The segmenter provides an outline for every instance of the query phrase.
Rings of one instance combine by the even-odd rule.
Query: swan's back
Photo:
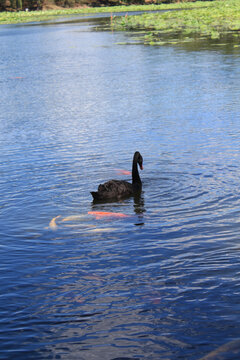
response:
[[[96,192],[91,192],[92,196],[93,196],[94,200],[100,200],[115,199],[119,199],[130,196],[133,194],[133,189],[132,184],[122,180],[111,180],[107,182],[98,186],[98,191]]]

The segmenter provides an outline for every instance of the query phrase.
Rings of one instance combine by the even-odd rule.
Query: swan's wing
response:
[[[131,195],[133,191],[132,188],[132,184],[129,183],[125,181],[117,180],[111,180],[103,184],[100,184],[98,188],[98,192],[104,194],[104,196],[115,197],[119,197],[124,196]]]

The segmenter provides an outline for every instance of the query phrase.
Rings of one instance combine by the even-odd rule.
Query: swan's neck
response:
[[[133,159],[132,170],[132,184],[137,183],[141,184],[141,181],[138,170],[137,159],[135,158]]]

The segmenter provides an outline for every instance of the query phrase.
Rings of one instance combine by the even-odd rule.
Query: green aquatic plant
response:
[[[227,33],[236,34],[240,34],[240,0],[218,0],[214,1],[199,2],[188,4],[188,8],[186,8],[186,4],[177,4],[178,6],[168,6],[172,11],[153,13],[146,13],[142,15],[128,17],[126,18],[116,18],[113,25],[114,29],[129,30],[144,29],[147,31],[151,30],[155,32],[155,42],[159,42],[161,36],[168,34],[169,36],[178,34],[181,35],[181,42],[184,37],[205,36],[214,39],[218,39]],[[154,39],[151,39],[151,43],[153,43]],[[179,7],[182,9],[179,12]]]

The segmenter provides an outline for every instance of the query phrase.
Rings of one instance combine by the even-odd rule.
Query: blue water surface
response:
[[[102,359],[106,360],[121,359],[199,359],[219,346],[239,338],[240,328],[240,244],[240,186],[240,52],[238,47],[205,45],[197,49],[181,46],[150,47],[139,44],[122,45],[129,40],[129,34],[107,31],[96,31],[90,22],[25,26],[1,26],[0,31],[0,261],[0,359]],[[138,149],[144,158],[144,169],[141,173],[143,192],[140,198],[93,205],[90,192],[97,189],[98,184],[112,178],[131,180],[129,175],[119,175],[117,169],[131,170],[132,155]],[[88,213],[94,211],[121,213],[127,217],[97,217]]]

